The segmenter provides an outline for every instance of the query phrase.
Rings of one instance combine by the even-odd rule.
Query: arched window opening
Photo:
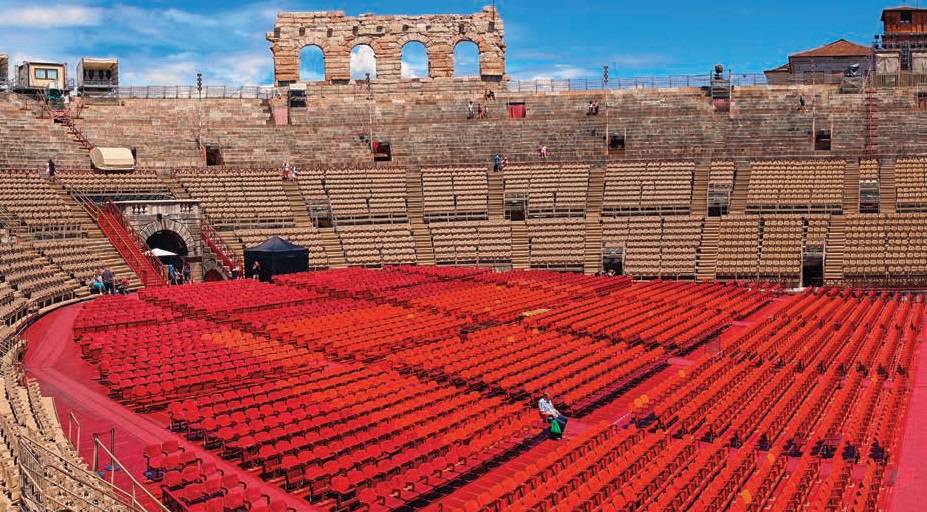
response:
[[[352,49],[350,57],[350,71],[351,79],[356,80],[364,80],[369,72],[370,80],[376,80],[376,56],[372,48],[368,45],[357,45]]]
[[[416,41],[410,41],[403,46],[401,52],[401,78],[409,79],[418,78],[425,78],[429,76],[429,58],[427,49],[423,43]]]
[[[458,43],[454,49],[454,77],[480,77],[479,48],[474,42],[465,40]]]
[[[319,46],[313,45],[308,45],[301,50],[300,55],[300,81],[306,82],[321,81],[325,79],[325,59],[323,50]]]

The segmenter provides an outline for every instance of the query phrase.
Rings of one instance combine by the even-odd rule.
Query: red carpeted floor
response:
[[[145,460],[142,454],[145,446],[172,438],[178,439],[187,450],[194,450],[202,460],[216,463],[219,469],[241,473],[248,486],[258,486],[275,500],[281,500],[298,511],[315,511],[314,507],[253,475],[244,472],[203,449],[168,431],[165,415],[140,415],[111,400],[105,388],[97,382],[97,372],[91,365],[82,359],[78,345],[73,342],[72,325],[82,305],[78,304],[57,310],[42,318],[24,332],[23,338],[29,341],[24,363],[28,377],[38,380],[45,395],[53,397],[62,426],[67,433],[72,412],[81,426],[80,455],[90,464],[92,460],[93,447],[92,434],[97,433],[108,443],[111,428],[115,430],[115,455],[125,467],[137,480],[144,483]],[[130,484],[129,478],[117,471],[116,482],[125,488]],[[158,496],[157,486],[148,486],[152,493]]]

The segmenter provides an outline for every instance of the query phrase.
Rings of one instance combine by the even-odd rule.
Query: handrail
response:
[[[204,216],[200,218],[201,237],[207,244],[212,252],[218,256],[229,270],[240,266],[237,255],[218,234],[207,221]]]
[[[137,233],[125,217],[122,211],[111,200],[107,200],[103,207],[102,212],[109,214],[110,218],[118,222],[119,226],[122,230],[130,238],[127,240],[123,239],[122,233],[118,232],[114,233],[129,250],[133,245],[139,251],[140,255],[134,255],[135,259],[141,256],[140,264],[148,266],[150,271],[155,273],[155,280],[146,280],[146,285],[165,284],[163,266],[157,258],[149,254],[150,248],[147,244]]]
[[[134,479],[129,472],[125,472],[133,483],[133,488],[131,492],[121,488],[112,481],[108,481],[85,469],[78,464],[50,450],[34,439],[26,432],[22,432],[19,437],[20,458],[24,459],[25,454],[31,454],[38,468],[31,467],[27,460],[20,460],[21,471],[29,480],[36,484],[39,479],[34,473],[42,475],[44,481],[53,480],[43,476],[46,471],[56,471],[61,473],[62,477],[72,480],[76,480],[82,484],[102,494],[108,495],[133,511],[142,512],[147,512],[145,507],[138,501],[135,491],[136,484],[160,507],[158,512],[170,512],[166,507]],[[107,511],[103,506],[95,504],[76,493],[71,493],[63,485],[55,485],[55,488],[70,493],[72,497],[81,500],[93,510]],[[112,457],[113,461],[122,467],[118,460]],[[52,458],[49,464],[44,458]]]
[[[137,500],[136,491],[138,487],[153,503],[157,504],[159,511],[170,512],[170,510],[158,499],[128,471],[124,471],[125,475],[129,478],[132,484],[131,499],[131,504],[145,510],[144,506]],[[110,469],[111,477],[110,482],[113,487],[119,489],[114,482],[114,476],[117,468],[126,468],[121,462],[105,445],[98,437],[94,437],[94,442],[97,449],[101,449],[111,460]]]

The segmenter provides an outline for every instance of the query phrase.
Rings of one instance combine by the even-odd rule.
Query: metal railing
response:
[[[272,98],[278,93],[276,88],[272,86],[204,86],[201,90],[194,86],[120,86],[114,90],[113,96],[120,98],[135,99],[259,99],[263,100]]]
[[[132,252],[131,256],[143,267],[147,265],[148,268],[139,268],[143,272],[154,272],[150,279],[145,279],[150,276],[140,276],[146,286],[165,284],[163,266],[160,261],[149,253],[150,249],[147,244],[138,234],[129,222],[120,208],[110,200],[107,200],[102,209],[103,214],[109,214],[109,217],[119,225],[115,227],[117,232],[112,234],[117,237],[126,250]],[[133,253],[138,250],[138,254]]]
[[[600,78],[512,80],[503,83],[508,92],[540,93],[547,92],[570,92],[639,89],[658,89],[710,87],[713,73],[697,74],[659,75],[632,77],[611,76],[606,86]],[[109,96],[131,99],[259,99],[263,100],[286,96],[288,89],[284,87],[267,86],[205,86],[200,89],[195,86],[183,85],[151,85],[147,86],[116,86]],[[842,73],[809,72],[793,74],[787,73],[768,75],[761,72],[733,73],[729,72],[721,77],[729,81],[733,87],[761,87],[781,85],[839,85],[843,77]],[[883,86],[909,86],[927,83],[927,76],[905,72],[891,75],[880,75],[876,85]],[[461,85],[455,81],[446,82],[448,90],[454,90]],[[326,87],[341,87],[323,82],[315,82],[311,84]],[[442,82],[429,82],[437,89],[441,89]]]
[[[207,221],[204,216],[200,221],[201,235],[202,239],[206,242],[211,251],[220,259],[222,264],[226,266],[229,271],[235,268],[241,268],[238,257],[235,253],[218,234]]]

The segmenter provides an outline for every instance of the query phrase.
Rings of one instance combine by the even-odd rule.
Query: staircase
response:
[[[500,221],[504,220],[504,213],[505,209],[504,202],[504,184],[503,173],[499,171],[491,171],[487,171],[488,195],[488,219],[492,221]]]
[[[859,161],[847,161],[844,179],[844,190],[842,211],[844,215],[859,213],[859,186],[860,184]]]
[[[512,259],[512,266],[513,270],[526,270],[530,268],[530,250],[528,240],[528,231],[526,221],[511,221]]]
[[[751,167],[748,161],[737,161],[735,164],[735,176],[729,209],[729,213],[734,214],[744,214],[745,212],[749,186],[751,171]]]
[[[604,186],[606,165],[595,165],[590,170],[587,191],[586,218],[585,229],[584,273],[588,275],[594,274],[602,269],[602,234],[601,211],[604,193]]]
[[[164,179],[165,184],[167,185],[172,197],[179,200],[188,200],[192,199],[189,193],[183,185],[179,182],[174,179]]]
[[[691,211],[692,215],[703,216],[707,215],[707,209],[708,189],[711,165],[709,160],[703,160],[696,163],[695,170],[693,177],[691,202]]]
[[[844,258],[846,242],[846,220],[844,216],[832,216],[830,222],[825,248],[825,258],[824,281],[826,285],[838,285],[844,280]]]
[[[49,182],[49,186],[60,193],[70,209],[69,217],[77,221],[82,232],[86,234],[87,244],[91,252],[88,257],[92,258],[95,266],[103,266],[111,268],[117,276],[126,276],[129,281],[129,288],[133,290],[140,288],[143,284],[141,279],[115,249],[88,211],[73,200],[70,194],[59,181]]]
[[[89,152],[94,146],[81,131],[72,118],[68,109],[64,104],[52,101],[43,93],[40,93],[41,104],[44,110],[54,123],[60,124],[66,127],[68,133],[74,142],[78,144],[81,148]]]
[[[329,268],[343,268],[347,266],[347,262],[341,241],[334,228],[321,228],[319,232],[324,250],[327,258]]]
[[[235,252],[219,235],[208,222],[205,217],[200,217],[200,235],[204,243],[215,256],[219,267],[225,271],[226,276],[231,276],[233,268],[243,269],[244,268],[238,256]]]
[[[313,228],[312,220],[303,195],[299,187],[298,181],[286,180],[281,181],[283,189],[287,197],[288,203],[293,214],[294,223],[296,227],[305,232],[311,232]]]
[[[708,281],[714,279],[716,274],[718,252],[720,217],[709,217],[704,221],[699,253],[698,260],[697,281]]]
[[[878,106],[877,89],[870,84],[865,91],[865,107],[866,121],[864,137],[864,154],[866,159],[874,159],[878,158],[879,150],[879,129],[877,116],[878,110]],[[871,74],[868,80],[872,81]]]
[[[95,218],[100,229],[106,236],[112,245],[139,278],[144,286],[160,286],[166,284],[163,270],[160,261],[153,257],[145,254],[149,249],[123,216],[122,212],[111,202],[107,202],[102,208],[96,206],[89,202],[82,202],[90,215]]]
[[[895,180],[895,164],[896,162],[894,158],[880,160],[879,181],[879,196],[880,200],[879,213],[896,213],[896,202],[897,198]]]
[[[435,258],[433,244],[428,227],[423,221],[423,202],[421,168],[407,169],[406,180],[407,211],[410,227],[413,234],[417,263],[421,265],[435,265]]]

